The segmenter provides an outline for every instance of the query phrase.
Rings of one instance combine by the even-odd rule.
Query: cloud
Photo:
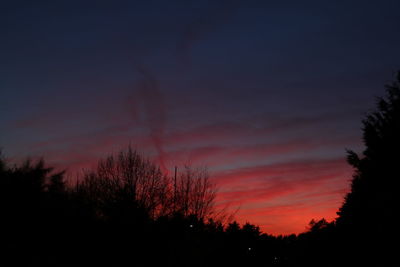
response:
[[[263,230],[272,233],[298,233],[305,230],[304,226],[313,218],[320,218],[333,219],[345,193],[348,189],[348,181],[352,171],[343,158],[339,159],[335,158],[323,160],[319,159],[291,162],[285,162],[262,166],[244,167],[217,174],[213,177],[221,189],[218,195],[218,201],[232,206],[241,206],[240,210],[236,217],[241,222],[250,221],[260,225]]]
[[[252,166],[225,171],[215,174],[216,180],[221,183],[232,183],[236,181],[245,179],[245,181],[262,178],[264,177],[270,179],[271,177],[278,178],[283,181],[293,179],[300,180],[304,179],[312,181],[314,179],[320,177],[321,174],[329,174],[333,172],[343,170],[343,166],[347,166],[344,157],[342,158],[320,160],[322,159],[314,159],[291,162],[285,162],[268,165]]]
[[[290,139],[303,138],[304,142],[311,143],[316,139],[321,142],[323,139],[337,140],[338,137],[343,138],[350,138],[339,131],[337,127],[340,122],[342,117],[347,117],[349,113],[343,112],[336,113],[309,115],[298,115],[282,117],[267,113],[243,118],[239,121],[220,121],[207,124],[192,126],[194,125],[185,125],[181,129],[177,128],[173,131],[169,132],[165,138],[166,145],[171,146],[181,145],[183,146],[196,144],[198,146],[203,143],[212,144],[219,142],[218,145],[229,143],[236,141],[240,142],[256,140],[271,140],[281,142]],[[318,136],[314,135],[317,130],[320,134]]]
[[[164,96],[159,87],[159,83],[152,72],[148,68],[143,65],[139,65],[135,68],[140,77],[137,86],[137,90],[132,98],[133,102],[132,103],[132,117],[139,122],[149,130],[149,135],[158,154],[158,161],[163,171],[167,172],[167,168],[165,162],[166,159],[164,146],[165,133],[167,118],[167,110]]]
[[[138,68],[139,79],[134,92],[130,96],[128,109],[123,110],[130,115],[110,110],[111,115],[105,119],[101,117],[102,126],[80,134],[59,136],[52,139],[35,143],[29,148],[48,160],[51,165],[61,168],[67,167],[70,173],[95,165],[96,160],[131,144],[147,154],[155,148],[157,154],[156,158],[164,170],[183,163],[199,164],[208,166],[214,181],[219,185],[218,206],[229,204],[231,208],[242,207],[235,217],[241,222],[249,221],[260,225],[264,231],[277,234],[282,233],[301,232],[311,219],[323,217],[332,219],[343,198],[352,171],[347,165],[343,157],[336,158],[337,152],[342,152],[346,146],[351,146],[359,139],[334,130],[338,118],[333,114],[319,114],[307,116],[292,116],[282,117],[265,114],[246,118],[239,122],[227,120],[200,125],[184,125],[180,128],[173,125],[167,132],[168,110],[166,100],[154,74],[145,68]],[[119,119],[112,119],[119,114],[123,114]],[[299,160],[305,155],[309,160]]]
[[[279,205],[272,207],[261,209],[248,209],[244,210],[239,214],[237,216],[238,220],[242,222],[249,221],[257,221],[260,227],[264,232],[277,235],[281,234],[288,235],[293,233],[297,234],[305,231],[311,219],[319,219],[324,218],[331,222],[336,216],[337,206],[330,203],[322,202],[310,204],[308,203],[295,203],[288,205]]]

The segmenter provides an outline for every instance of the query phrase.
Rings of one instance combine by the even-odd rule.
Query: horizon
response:
[[[0,11],[0,17],[5,26],[0,29],[5,41],[0,44],[2,80],[0,79],[2,106],[0,145],[5,155],[15,161],[28,157],[43,157],[48,165],[69,170],[68,176],[85,167],[93,166],[97,160],[131,145],[154,160],[165,171],[188,164],[206,166],[219,189],[218,205],[229,204],[232,210],[241,207],[235,218],[240,223],[249,222],[260,226],[263,232],[276,235],[304,232],[311,219],[333,220],[350,186],[353,170],[346,160],[346,149],[362,150],[362,118],[375,105],[376,97],[383,94],[385,84],[391,81],[400,61],[397,11],[400,7],[399,1],[334,3],[329,6],[317,2],[306,4],[269,4],[256,1],[205,1],[194,5],[190,3],[154,1],[139,4],[126,1],[111,4],[99,1],[94,5],[63,1],[56,3],[29,3],[19,6],[15,3],[6,3]]]

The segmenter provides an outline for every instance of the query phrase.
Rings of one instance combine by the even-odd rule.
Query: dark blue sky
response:
[[[265,231],[273,233],[302,232],[309,219],[321,217],[333,218],[351,179],[351,171],[345,162],[345,148],[361,149],[361,120],[364,114],[374,106],[375,97],[384,95],[384,84],[392,80],[394,72],[400,69],[400,1],[241,1],[3,1],[0,5],[0,112],[0,143],[6,155],[16,160],[26,156],[44,156],[50,164],[67,169],[72,173],[81,168],[91,166],[98,158],[131,144],[159,162],[166,169],[186,163],[207,165],[220,187],[220,201],[242,206],[237,218],[260,224]]]

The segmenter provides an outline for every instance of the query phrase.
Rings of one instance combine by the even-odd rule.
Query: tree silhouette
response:
[[[241,225],[235,221],[224,225],[220,211],[215,208],[216,187],[210,180],[206,169],[185,167],[174,177],[166,176],[156,164],[130,148],[99,161],[97,167],[86,171],[75,186],[68,185],[64,180],[64,172],[55,172],[41,160],[35,162],[28,160],[19,165],[9,166],[0,151],[0,209],[2,217],[0,266],[198,266],[322,266],[392,266],[396,261],[396,246],[391,245],[393,240],[398,240],[397,215],[398,192],[400,177],[399,159],[400,143],[400,71],[396,81],[387,87],[387,97],[378,99],[377,110],[369,113],[363,123],[363,139],[365,148],[361,156],[349,150],[347,160],[355,168],[351,188],[338,212],[339,217],[330,223],[323,219],[311,221],[307,231],[298,235],[274,236],[261,233],[258,226],[248,223]]]
[[[312,219],[309,224],[308,229],[311,232],[315,232],[327,227],[329,227],[330,223],[325,220],[325,218],[321,218],[323,219],[317,220]]]
[[[216,193],[216,189],[215,185],[211,183],[208,172],[205,168],[194,168],[186,165],[182,173],[181,172],[173,186],[175,187],[173,199],[174,199],[174,206],[175,212],[182,213],[184,217],[193,216],[200,220],[211,219],[211,218],[216,219],[217,213],[214,208]]]
[[[351,186],[351,192],[346,196],[343,204],[338,213],[338,223],[345,224],[365,225],[374,231],[389,232],[394,228],[388,227],[393,221],[397,208],[398,191],[400,179],[399,159],[398,154],[400,150],[400,71],[397,75],[397,80],[387,87],[387,94],[386,98],[379,98],[376,111],[369,113],[363,123],[363,140],[365,147],[361,157],[352,151],[348,151],[348,162],[354,167],[355,171]]]
[[[0,207],[2,218],[2,243],[5,247],[1,252],[5,252],[2,261],[8,258],[14,262],[14,265],[23,264],[29,264],[44,256],[44,251],[50,255],[59,255],[60,251],[56,252],[54,247],[48,246],[57,238],[62,238],[66,232],[64,228],[66,224],[68,216],[68,207],[66,195],[64,195],[65,189],[63,179],[63,172],[54,173],[52,168],[46,167],[43,159],[36,162],[27,160],[19,166],[15,165],[10,167],[2,157],[0,160]],[[46,260],[51,259],[49,255]],[[43,260],[41,264],[46,265]]]
[[[101,216],[115,218],[119,216],[132,215],[134,211],[140,211],[147,214],[149,218],[154,219],[165,216],[174,216],[181,215],[186,218],[195,217],[199,220],[213,219],[217,220],[218,211],[214,209],[216,192],[215,185],[211,183],[206,169],[186,166],[178,176],[173,178],[164,174],[159,167],[130,147],[125,151],[121,151],[118,156],[110,155],[105,159],[98,162],[97,168],[85,172],[81,180],[76,187],[77,191],[84,195],[93,202]]]
[[[398,231],[398,227],[396,218],[398,211],[398,201],[400,178],[400,171],[399,167],[400,161],[399,153],[400,149],[400,72],[398,72],[395,81],[391,84],[386,86],[388,94],[383,98],[378,98],[376,110],[369,113],[363,121],[363,141],[365,148],[361,156],[352,151],[348,151],[347,161],[353,166],[355,171],[351,185],[351,190],[346,196],[343,204],[340,208],[338,214],[337,225],[351,240],[350,244],[357,246],[362,253],[371,253],[373,259],[382,266],[382,261],[388,262],[394,254],[389,255],[391,250],[389,245],[390,241]]]
[[[167,211],[165,209],[169,200],[167,196],[169,189],[168,178],[161,172],[160,168],[137,152],[130,147],[125,151],[120,151],[118,155],[111,155],[104,159],[99,160],[97,167],[91,170],[85,171],[83,177],[76,186],[76,190],[87,198],[96,208],[99,216],[111,219],[126,220],[130,220],[137,215],[143,219],[148,216],[153,218],[164,215]]]

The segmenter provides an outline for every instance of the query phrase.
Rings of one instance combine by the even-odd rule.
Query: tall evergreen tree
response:
[[[363,121],[363,141],[365,148],[361,156],[353,151],[348,151],[348,161],[355,169],[350,191],[346,196],[343,204],[339,210],[336,224],[342,237],[340,243],[343,249],[341,254],[350,259],[353,264],[361,264],[367,266],[391,266],[396,261],[393,241],[399,238],[397,220],[400,172],[400,71],[394,82],[386,87],[386,97],[378,98],[376,110],[369,113]]]
[[[363,141],[365,148],[361,157],[352,151],[348,151],[348,161],[355,169],[351,186],[351,192],[347,194],[344,202],[338,213],[338,224],[351,225],[359,228],[365,226],[371,231],[377,231],[382,233],[393,230],[394,224],[394,217],[398,209],[397,204],[399,183],[400,179],[400,157],[398,156],[400,151],[400,72],[398,72],[396,81],[391,84],[386,86],[388,95],[384,98],[378,98],[376,110],[367,115],[363,122]]]

